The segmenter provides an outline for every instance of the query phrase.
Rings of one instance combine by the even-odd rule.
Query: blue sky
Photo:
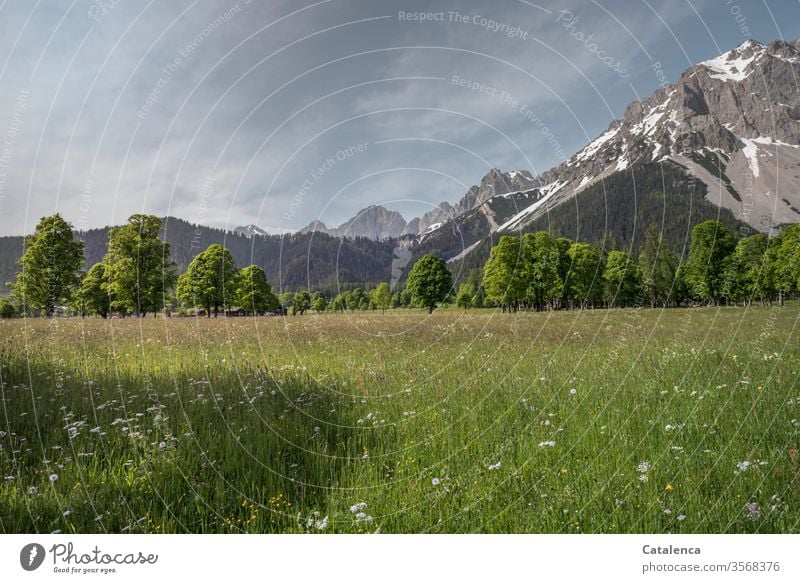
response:
[[[367,205],[379,204],[401,211],[407,219],[425,212],[442,200],[454,202],[492,167],[541,172],[557,164],[603,131],[631,101],[648,97],[666,77],[672,83],[690,64],[713,57],[751,38],[764,42],[800,37],[800,2],[730,1],[550,1],[498,0],[494,2],[326,0],[315,2],[174,0],[169,2],[0,0],[0,236],[31,231],[40,216],[59,211],[79,229],[121,223],[132,212],[167,214],[219,228],[255,223],[274,231],[299,229],[315,219],[336,226]]]

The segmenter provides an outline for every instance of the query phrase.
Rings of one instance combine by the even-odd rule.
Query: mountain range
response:
[[[225,242],[239,264],[258,263],[266,269],[269,278],[284,287],[317,286],[324,289],[389,280],[400,257],[434,251],[456,267],[478,267],[497,235],[543,229],[579,240],[635,246],[649,223],[657,223],[677,251],[686,243],[690,227],[712,217],[743,233],[777,231],[783,224],[800,222],[800,41],[777,41],[766,45],[752,40],[687,69],[674,84],[663,83],[649,98],[629,104],[621,118],[610,122],[608,129],[569,159],[535,177],[525,169],[506,172],[493,168],[456,202],[443,201],[427,214],[408,221],[399,213],[374,204],[335,228],[316,221],[292,235],[271,235],[254,224],[236,228],[233,233],[195,226],[205,242]],[[187,244],[194,238],[184,233],[190,224],[171,217],[163,220],[176,262],[184,267],[198,251]],[[22,244],[22,237],[1,237],[0,242],[0,285],[13,277]],[[88,265],[100,259],[105,229],[86,232]]]
[[[709,199],[760,231],[767,232],[775,226],[800,221],[800,92],[798,88],[800,41],[777,41],[766,45],[750,39],[730,51],[687,69],[675,84],[664,84],[649,98],[629,104],[621,119],[613,120],[606,131],[565,162],[535,177],[525,170],[506,172],[491,168],[479,185],[473,186],[455,203],[442,202],[432,211],[407,223],[399,213],[377,206],[370,206],[336,229],[317,221],[302,230],[344,236],[383,239],[409,234],[422,237],[476,209],[487,218],[491,230],[512,231],[532,222],[539,216],[615,172],[624,171],[636,165],[651,162],[673,162],[709,187]],[[515,196],[522,209],[498,223],[494,197],[526,192],[528,197]]]

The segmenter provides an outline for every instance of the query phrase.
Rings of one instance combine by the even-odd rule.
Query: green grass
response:
[[[797,450],[800,413],[798,305],[784,307],[595,311],[530,314],[397,312],[254,319],[38,320],[0,321],[0,532],[437,532],[799,532],[800,464]]]

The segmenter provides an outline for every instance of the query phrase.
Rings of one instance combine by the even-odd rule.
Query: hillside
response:
[[[673,163],[649,163],[611,174],[602,181],[580,192],[566,204],[555,206],[522,227],[518,233],[546,231],[553,235],[593,243],[608,242],[607,246],[636,252],[642,242],[645,231],[650,224],[658,225],[667,243],[681,256],[687,252],[692,226],[706,220],[718,220],[734,231],[744,235],[754,234],[755,229],[735,218],[730,210],[718,206],[707,200],[708,190],[705,184],[689,175],[686,170]],[[472,269],[481,268],[488,257],[492,244],[498,236],[511,233],[499,232],[486,237],[463,258],[450,264],[452,269],[465,275]]]

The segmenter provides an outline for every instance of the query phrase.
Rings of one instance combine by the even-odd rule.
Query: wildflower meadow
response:
[[[22,319],[0,321],[0,528],[1,532],[80,533],[784,533],[800,531],[800,460],[798,455],[800,346],[796,337],[800,305],[788,301],[785,306],[501,313],[495,310],[394,311],[256,318]]]

